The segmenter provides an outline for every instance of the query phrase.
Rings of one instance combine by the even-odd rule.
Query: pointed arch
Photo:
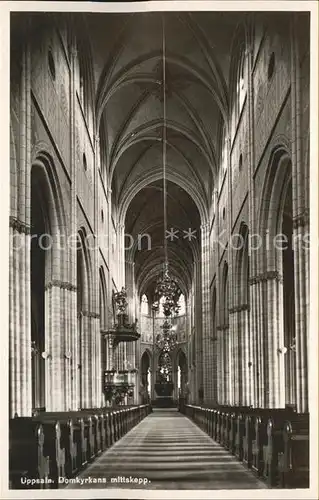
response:
[[[16,142],[13,129],[11,122],[10,123],[10,215],[13,217],[18,217],[18,168],[17,161]]]
[[[144,293],[141,298],[141,314],[144,315],[149,315],[149,304],[148,299],[146,294]]]
[[[60,294],[59,283],[67,282],[67,255],[63,254],[58,243],[61,236],[65,235],[66,225],[61,192],[53,159],[45,150],[40,150],[35,157],[31,169],[31,229],[30,268],[31,316],[31,339],[32,343],[31,362],[32,384],[32,408],[39,408],[54,409],[54,405],[59,405],[59,401],[53,400],[52,396],[63,381],[63,374],[56,375],[53,370],[58,367],[47,364],[45,360],[48,354],[55,355],[56,344],[53,340],[56,334],[55,326],[51,319],[52,311],[56,310],[56,301]],[[62,305],[59,313],[64,314]],[[57,342],[61,342],[60,336]]]

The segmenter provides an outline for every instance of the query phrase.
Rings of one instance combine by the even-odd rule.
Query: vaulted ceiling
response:
[[[182,231],[189,228],[197,230],[197,239],[189,242],[182,238],[173,242],[170,251],[170,263],[174,273],[185,288],[189,288],[193,263],[200,239],[199,227],[207,218],[212,190],[218,169],[222,126],[228,116],[229,98],[228,92],[232,39],[238,23],[238,13],[207,12],[187,13],[170,13],[107,14],[93,14],[87,18],[93,53],[96,88],[96,114],[100,135],[100,142],[105,154],[105,166],[107,182],[111,185],[119,213],[126,225],[126,231],[135,234],[141,231],[152,234],[152,251],[136,253],[136,278],[144,290],[154,285],[154,272],[163,260],[163,199],[162,186],[163,156],[163,38],[165,38],[167,161],[169,227],[174,227]],[[149,266],[153,271],[148,273],[149,279],[144,275]]]

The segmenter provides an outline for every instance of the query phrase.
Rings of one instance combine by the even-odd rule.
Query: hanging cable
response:
[[[167,223],[167,196],[166,173],[166,147],[167,149],[166,140],[166,55],[165,32],[165,24],[164,13],[162,16],[162,32],[163,54],[163,116],[163,173],[163,196],[164,218],[164,230],[163,234],[164,240],[164,250],[165,268],[167,268],[168,264],[167,237],[166,239]]]

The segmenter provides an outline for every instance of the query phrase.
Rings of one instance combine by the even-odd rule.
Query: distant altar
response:
[[[156,383],[155,384],[156,399],[152,402],[154,406],[161,407],[170,407],[174,406],[173,393],[174,386],[173,382],[169,381],[160,381]]]

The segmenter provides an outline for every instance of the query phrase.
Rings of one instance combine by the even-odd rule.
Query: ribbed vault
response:
[[[164,92],[166,97],[166,131],[168,194],[168,226],[178,230],[180,237],[169,244],[169,259],[172,270],[186,291],[191,287],[193,263],[199,252],[200,225],[207,222],[213,187],[217,178],[221,147],[222,130],[228,124],[229,110],[228,80],[230,68],[231,32],[235,32],[238,22],[237,14],[209,13],[170,13],[118,14],[88,18],[88,28],[92,27],[92,49],[95,55],[96,109],[97,128],[100,134],[101,158],[104,182],[116,192],[112,194],[120,224],[125,223],[125,232],[136,238],[138,234],[148,233],[151,239],[152,250],[138,249],[136,244],[130,251],[130,258],[135,260],[135,277],[139,292],[144,293],[147,288],[152,288],[164,258],[163,245],[163,195],[162,191]],[[187,242],[184,231],[190,228],[196,231],[197,240]],[[166,85],[163,89],[163,33],[165,33],[165,59]]]
[[[163,182],[159,180],[150,184],[138,192],[130,204],[126,214],[125,227],[125,232],[135,244],[127,251],[127,257],[135,263],[135,278],[138,290],[142,294],[147,292],[149,296],[153,293],[157,277],[162,272],[164,260],[163,242],[164,238],[163,211]],[[168,245],[168,255],[171,271],[179,283],[182,290],[187,293],[191,285],[192,273],[194,260],[199,254],[200,230],[200,216],[195,204],[191,197],[175,183],[167,182],[167,212],[168,230],[174,229],[172,236],[167,239]]]

